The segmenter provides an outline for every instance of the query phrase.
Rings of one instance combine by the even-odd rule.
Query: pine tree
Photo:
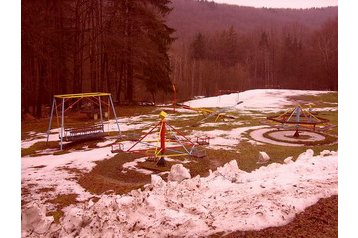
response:
[[[123,83],[125,98],[131,103],[134,99],[134,81],[142,81],[147,89],[153,97],[159,91],[164,91],[171,89],[170,74],[170,63],[168,54],[169,46],[174,40],[170,35],[175,31],[168,27],[165,22],[165,17],[171,10],[167,5],[171,2],[167,0],[131,0],[121,1],[118,7],[119,13],[116,17],[115,23],[112,26],[111,32],[116,32],[116,28],[121,31],[116,37],[112,39],[114,45],[121,54],[119,59],[121,68],[119,81],[120,83],[118,91],[120,91]],[[115,59],[113,64],[118,65],[118,59]],[[117,58],[114,54],[112,57]]]
[[[196,60],[201,60],[205,58],[206,56],[206,45],[204,36],[200,33],[200,32],[196,34],[192,43],[191,44],[191,58],[192,58]]]

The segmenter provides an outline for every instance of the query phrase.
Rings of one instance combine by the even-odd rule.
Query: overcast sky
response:
[[[338,0],[214,0],[215,2],[220,3],[224,3],[240,5],[245,6],[261,7],[282,8],[307,8],[316,7],[337,6],[338,4]]]

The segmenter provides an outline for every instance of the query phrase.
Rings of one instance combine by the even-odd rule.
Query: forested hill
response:
[[[287,25],[297,24],[310,29],[315,30],[322,26],[327,20],[338,17],[338,7],[317,8],[305,9],[281,9],[257,8],[215,3],[214,2],[189,0],[173,0],[171,6],[173,9],[168,18],[168,25],[176,30],[175,37],[186,39],[191,37],[198,32],[206,33],[219,31],[232,25],[237,33],[247,33],[253,30],[260,29],[268,29],[272,27],[279,28],[283,27]]]
[[[243,90],[261,88],[280,88],[326,90],[337,90],[338,86],[338,7],[303,9],[273,9],[236,6],[205,1],[183,0],[173,0],[171,6],[173,10],[168,16],[168,25],[176,30],[175,34],[176,40],[171,48],[171,79],[177,87],[180,98],[188,98],[198,95],[214,95],[223,91]]]
[[[76,0],[56,1],[38,0],[21,2],[21,61],[22,113],[31,113],[39,118],[43,113],[43,106],[50,103],[53,95],[71,93],[104,91],[112,93],[116,101],[132,103],[136,101],[168,101],[173,90],[172,84],[176,85],[177,98],[181,100],[200,95],[210,96],[225,91],[241,91],[254,88],[280,88],[338,90],[338,30],[337,7],[301,10],[279,9],[259,9],[221,4],[205,1],[183,0],[132,0],[128,1]]]

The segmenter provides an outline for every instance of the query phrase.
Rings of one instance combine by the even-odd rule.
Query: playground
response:
[[[120,235],[122,231],[139,236],[145,234],[152,238],[169,235],[183,236],[187,232],[192,237],[213,235],[218,233],[225,234],[239,230],[256,230],[288,224],[298,214],[321,199],[337,194],[338,126],[338,92],[260,89],[222,95],[159,106],[116,106],[108,93],[98,93],[83,95],[55,95],[50,110],[50,117],[23,123],[21,147],[22,157],[22,210],[24,218],[36,216],[40,218],[24,222],[23,233],[27,235],[50,234],[68,235],[73,234],[105,236],[105,232]],[[90,217],[94,214],[113,222],[104,226],[98,217],[93,221],[85,221],[84,217]],[[86,107],[75,107],[80,98],[87,101]],[[118,211],[113,216],[107,213],[109,208]],[[242,203],[224,208],[234,200]],[[157,231],[154,227],[159,223],[163,225]],[[125,224],[113,220],[127,220]],[[138,209],[133,212],[130,207]]]

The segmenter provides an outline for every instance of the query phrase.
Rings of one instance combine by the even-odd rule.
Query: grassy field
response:
[[[290,96],[288,99],[295,102],[299,102],[301,104],[307,104],[311,103],[314,108],[322,108],[327,107],[338,106],[338,93],[336,92],[328,92],[330,93],[326,93],[317,95],[308,95],[294,96]]]

